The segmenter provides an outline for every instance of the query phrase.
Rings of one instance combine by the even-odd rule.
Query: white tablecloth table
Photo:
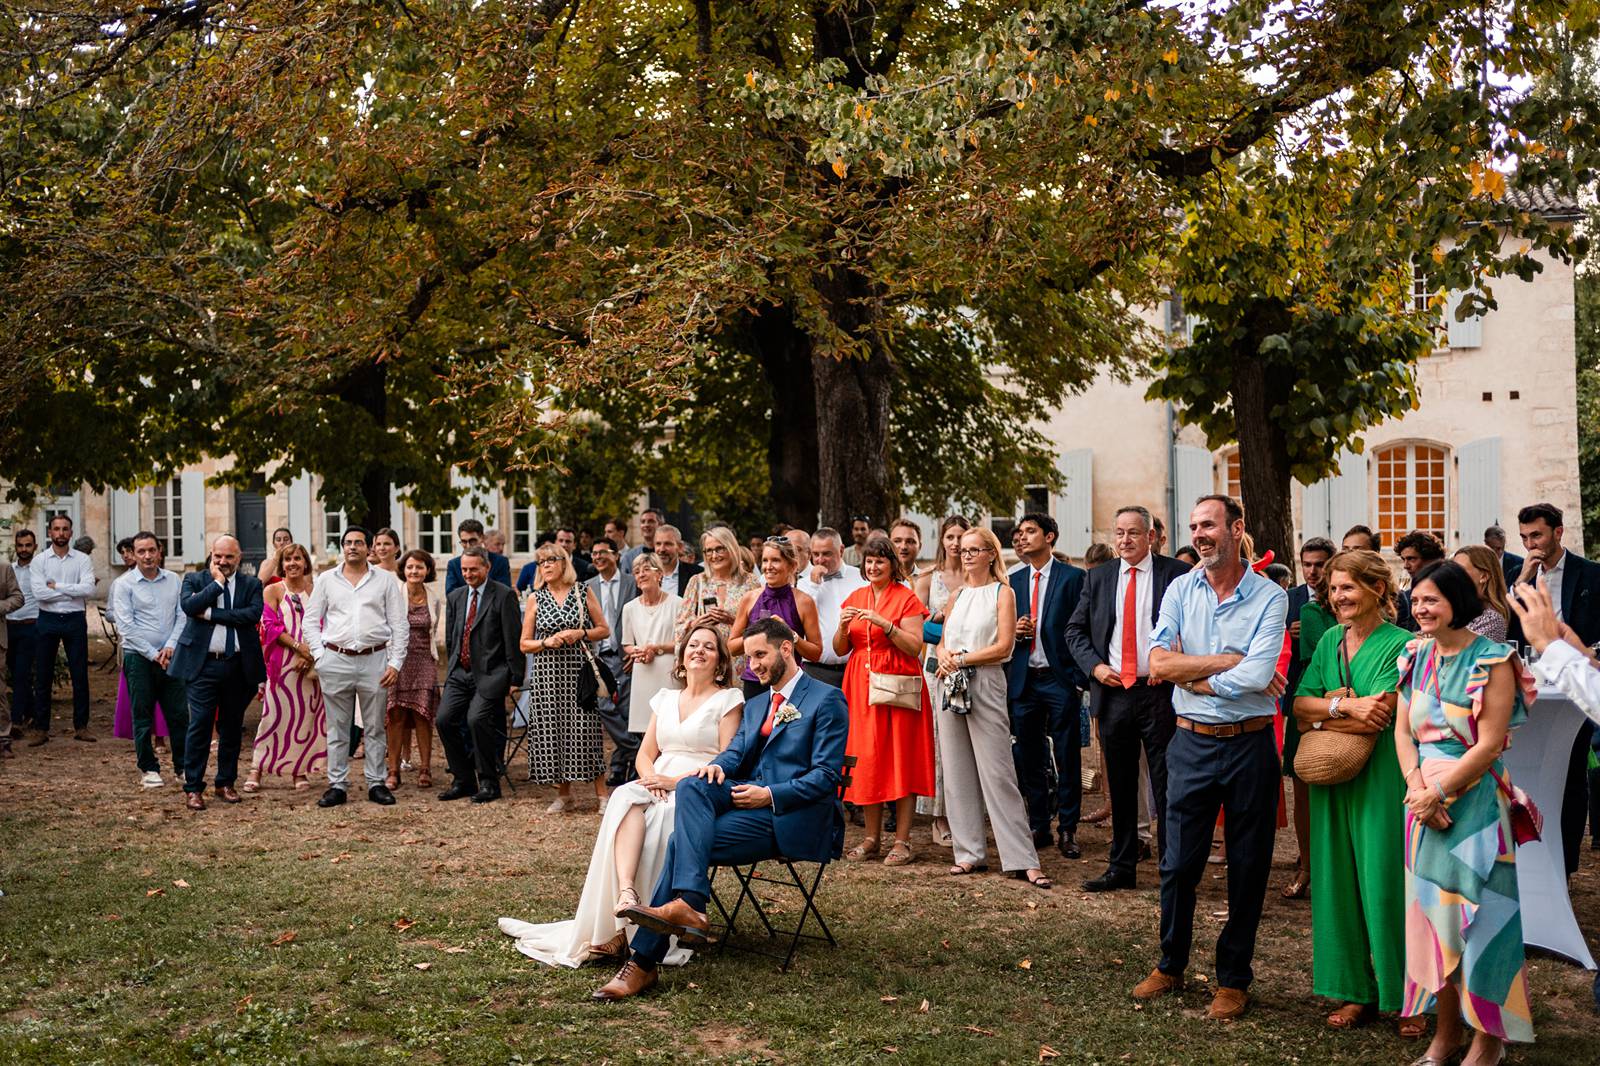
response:
[[[1524,943],[1554,952],[1591,970],[1597,967],[1576,919],[1568,893],[1560,818],[1563,793],[1573,742],[1585,718],[1581,711],[1555,689],[1541,688],[1536,702],[1529,709],[1528,721],[1513,731],[1511,748],[1503,755],[1511,783],[1526,791],[1544,816],[1541,841],[1518,846],[1516,859]]]

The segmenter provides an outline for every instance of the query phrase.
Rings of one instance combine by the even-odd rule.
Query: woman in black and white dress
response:
[[[593,591],[577,583],[576,573],[568,554],[556,544],[545,544],[536,551],[537,578],[524,618],[520,648],[530,656],[526,686],[529,693],[528,732],[529,782],[557,786],[559,794],[547,810],[555,814],[578,809],[570,787],[574,781],[590,781],[602,809],[605,802],[605,761],[602,726],[596,706],[582,707],[578,699],[579,671],[589,667],[579,643],[604,639],[611,633]]]

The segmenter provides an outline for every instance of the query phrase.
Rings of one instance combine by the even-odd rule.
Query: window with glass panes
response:
[[[1377,486],[1377,529],[1385,545],[1391,545],[1411,530],[1420,530],[1436,534],[1444,543],[1447,524],[1447,455],[1443,448],[1426,444],[1397,444],[1378,450],[1375,459]]]
[[[343,536],[348,524],[345,510],[334,512],[326,512],[324,520],[327,550],[332,553],[335,559],[341,559]]]
[[[417,516],[418,522],[418,539],[420,548],[438,557],[447,557],[453,554],[453,516],[450,512],[434,513],[419,512]]]
[[[1235,449],[1225,454],[1219,464],[1219,491],[1237,500],[1242,500],[1240,453]]]
[[[181,484],[178,478],[155,484],[152,490],[153,508],[153,532],[162,546],[164,554],[170,559],[182,558],[184,528],[183,524]]]
[[[1025,486],[1025,495],[1019,502],[1015,516],[991,516],[989,524],[991,529],[1000,541],[1003,548],[1010,549],[1011,539],[1020,515],[1028,513],[1050,513],[1048,487],[1041,485]]]
[[[511,508],[512,524],[510,550],[512,554],[519,555],[531,554],[534,549],[534,543],[537,533],[535,506],[530,502],[516,501]]]

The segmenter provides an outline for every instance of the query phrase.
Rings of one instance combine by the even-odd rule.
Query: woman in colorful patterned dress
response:
[[[1522,723],[1534,693],[1533,681],[1509,647],[1467,629],[1483,608],[1473,580],[1456,562],[1438,562],[1417,573],[1412,585],[1412,611],[1423,636],[1410,658],[1401,660],[1400,704],[1394,738],[1406,786],[1406,974],[1402,1014],[1437,1013],[1435,1037],[1415,1066],[1440,1066],[1453,1058],[1469,1025],[1476,1033],[1461,1066],[1492,1066],[1502,1060],[1506,1041],[1528,1042],[1533,1039],[1524,955],[1515,848],[1508,796],[1511,784],[1500,758],[1509,741],[1509,730]]]
[[[291,775],[295,789],[309,788],[309,775],[321,772],[326,758],[325,710],[319,683],[303,633],[304,612],[313,587],[311,560],[306,548],[291,543],[276,555],[282,579],[265,588],[263,613],[260,629],[267,675],[262,701],[262,712],[253,748],[252,767],[244,786],[244,792],[258,791],[262,774]]]
[[[675,624],[674,641],[679,644],[692,628],[710,624],[727,641],[741,598],[748,592],[761,587],[761,580],[746,563],[745,552],[732,529],[725,526],[716,526],[706,530],[700,540],[705,570],[691,578],[686,587],[677,590],[682,599]],[[745,656],[735,655],[735,673],[742,674],[745,668]]]

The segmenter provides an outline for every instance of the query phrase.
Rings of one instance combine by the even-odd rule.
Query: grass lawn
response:
[[[424,1063],[645,1062],[946,1063],[1408,1063],[1423,1046],[1399,1041],[1389,1020],[1357,1033],[1330,1033],[1321,1021],[1329,1005],[1310,996],[1309,905],[1279,899],[1294,845],[1285,831],[1258,951],[1255,1007],[1242,1021],[1224,1026],[1203,1019],[1211,935],[1224,905],[1220,866],[1204,888],[1191,990],[1180,999],[1140,1008],[1126,994],[1157,957],[1155,868],[1141,866],[1141,890],[1091,898],[1074,889],[1103,867],[1108,831],[1086,829],[1084,862],[1044,859],[1059,887],[1049,894],[994,876],[952,880],[921,826],[915,838],[922,862],[901,870],[839,864],[828,871],[819,899],[842,945],[806,945],[787,976],[763,957],[729,953],[665,973],[661,991],[628,1005],[594,1006],[587,997],[609,972],[548,970],[522,957],[494,925],[500,914],[545,921],[571,916],[591,848],[596,814],[545,815],[549,792],[524,786],[512,800],[482,807],[440,803],[407,780],[393,809],[364,802],[324,812],[280,781],[239,805],[189,815],[175,786],[150,794],[138,789],[131,743],[110,739],[109,675],[96,673],[95,745],[76,743],[66,733],[0,767],[0,1063]],[[1592,1005],[1590,974],[1539,955],[1531,964],[1538,1045],[1515,1051],[1511,1062],[1571,1066],[1600,1061],[1600,1021]],[[1573,888],[1581,925],[1600,933],[1600,857],[1589,853]]]

